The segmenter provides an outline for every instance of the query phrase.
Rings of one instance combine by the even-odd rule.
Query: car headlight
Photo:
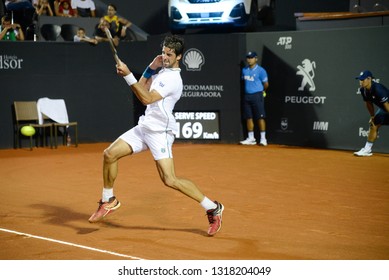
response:
[[[236,5],[232,10],[229,16],[233,18],[242,18],[246,15],[245,12],[245,8],[243,3],[239,3],[241,4]]]
[[[176,7],[172,6],[171,9],[171,19],[175,20],[179,20],[182,19],[182,16],[178,9]]]

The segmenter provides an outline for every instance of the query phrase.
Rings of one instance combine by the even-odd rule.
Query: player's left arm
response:
[[[147,90],[150,90],[151,85],[152,81],[152,77],[156,72],[158,68],[162,67],[162,55],[157,55],[150,64],[145,70],[142,75],[139,81],[139,83],[143,85]]]

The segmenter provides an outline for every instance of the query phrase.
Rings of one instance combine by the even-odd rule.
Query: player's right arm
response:
[[[151,80],[151,78],[146,80],[143,76],[140,80],[141,81],[136,81],[136,80],[132,73],[129,69],[127,65],[121,61],[120,61],[118,65],[117,66],[117,72],[120,76],[124,77],[126,81],[130,86],[132,90],[140,102],[144,105],[148,105],[156,102],[162,99],[162,96],[155,90],[153,90],[149,91],[149,88],[146,88],[145,83],[145,79],[147,84],[147,80]]]

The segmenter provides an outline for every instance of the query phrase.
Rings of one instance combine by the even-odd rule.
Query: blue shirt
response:
[[[245,93],[247,94],[251,94],[259,92],[263,92],[264,88],[263,84],[267,82],[268,78],[267,73],[265,69],[258,65],[256,65],[252,68],[251,69],[248,65],[242,69],[242,79],[244,80],[245,86]]]
[[[379,83],[372,81],[372,84],[370,90],[367,90],[363,88],[360,88],[360,90],[363,100],[366,101],[374,103],[377,106],[385,111],[385,109],[383,105],[385,102],[389,102],[389,90],[383,85]]]

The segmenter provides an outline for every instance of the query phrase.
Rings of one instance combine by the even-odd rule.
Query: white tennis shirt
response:
[[[147,105],[144,115],[140,117],[138,124],[152,131],[171,131],[175,134],[178,132],[177,129],[176,121],[173,115],[173,110],[175,105],[182,95],[183,87],[182,79],[180,74],[181,70],[180,68],[164,68],[151,78],[153,79],[150,90],[156,90],[163,98],[157,102]]]

